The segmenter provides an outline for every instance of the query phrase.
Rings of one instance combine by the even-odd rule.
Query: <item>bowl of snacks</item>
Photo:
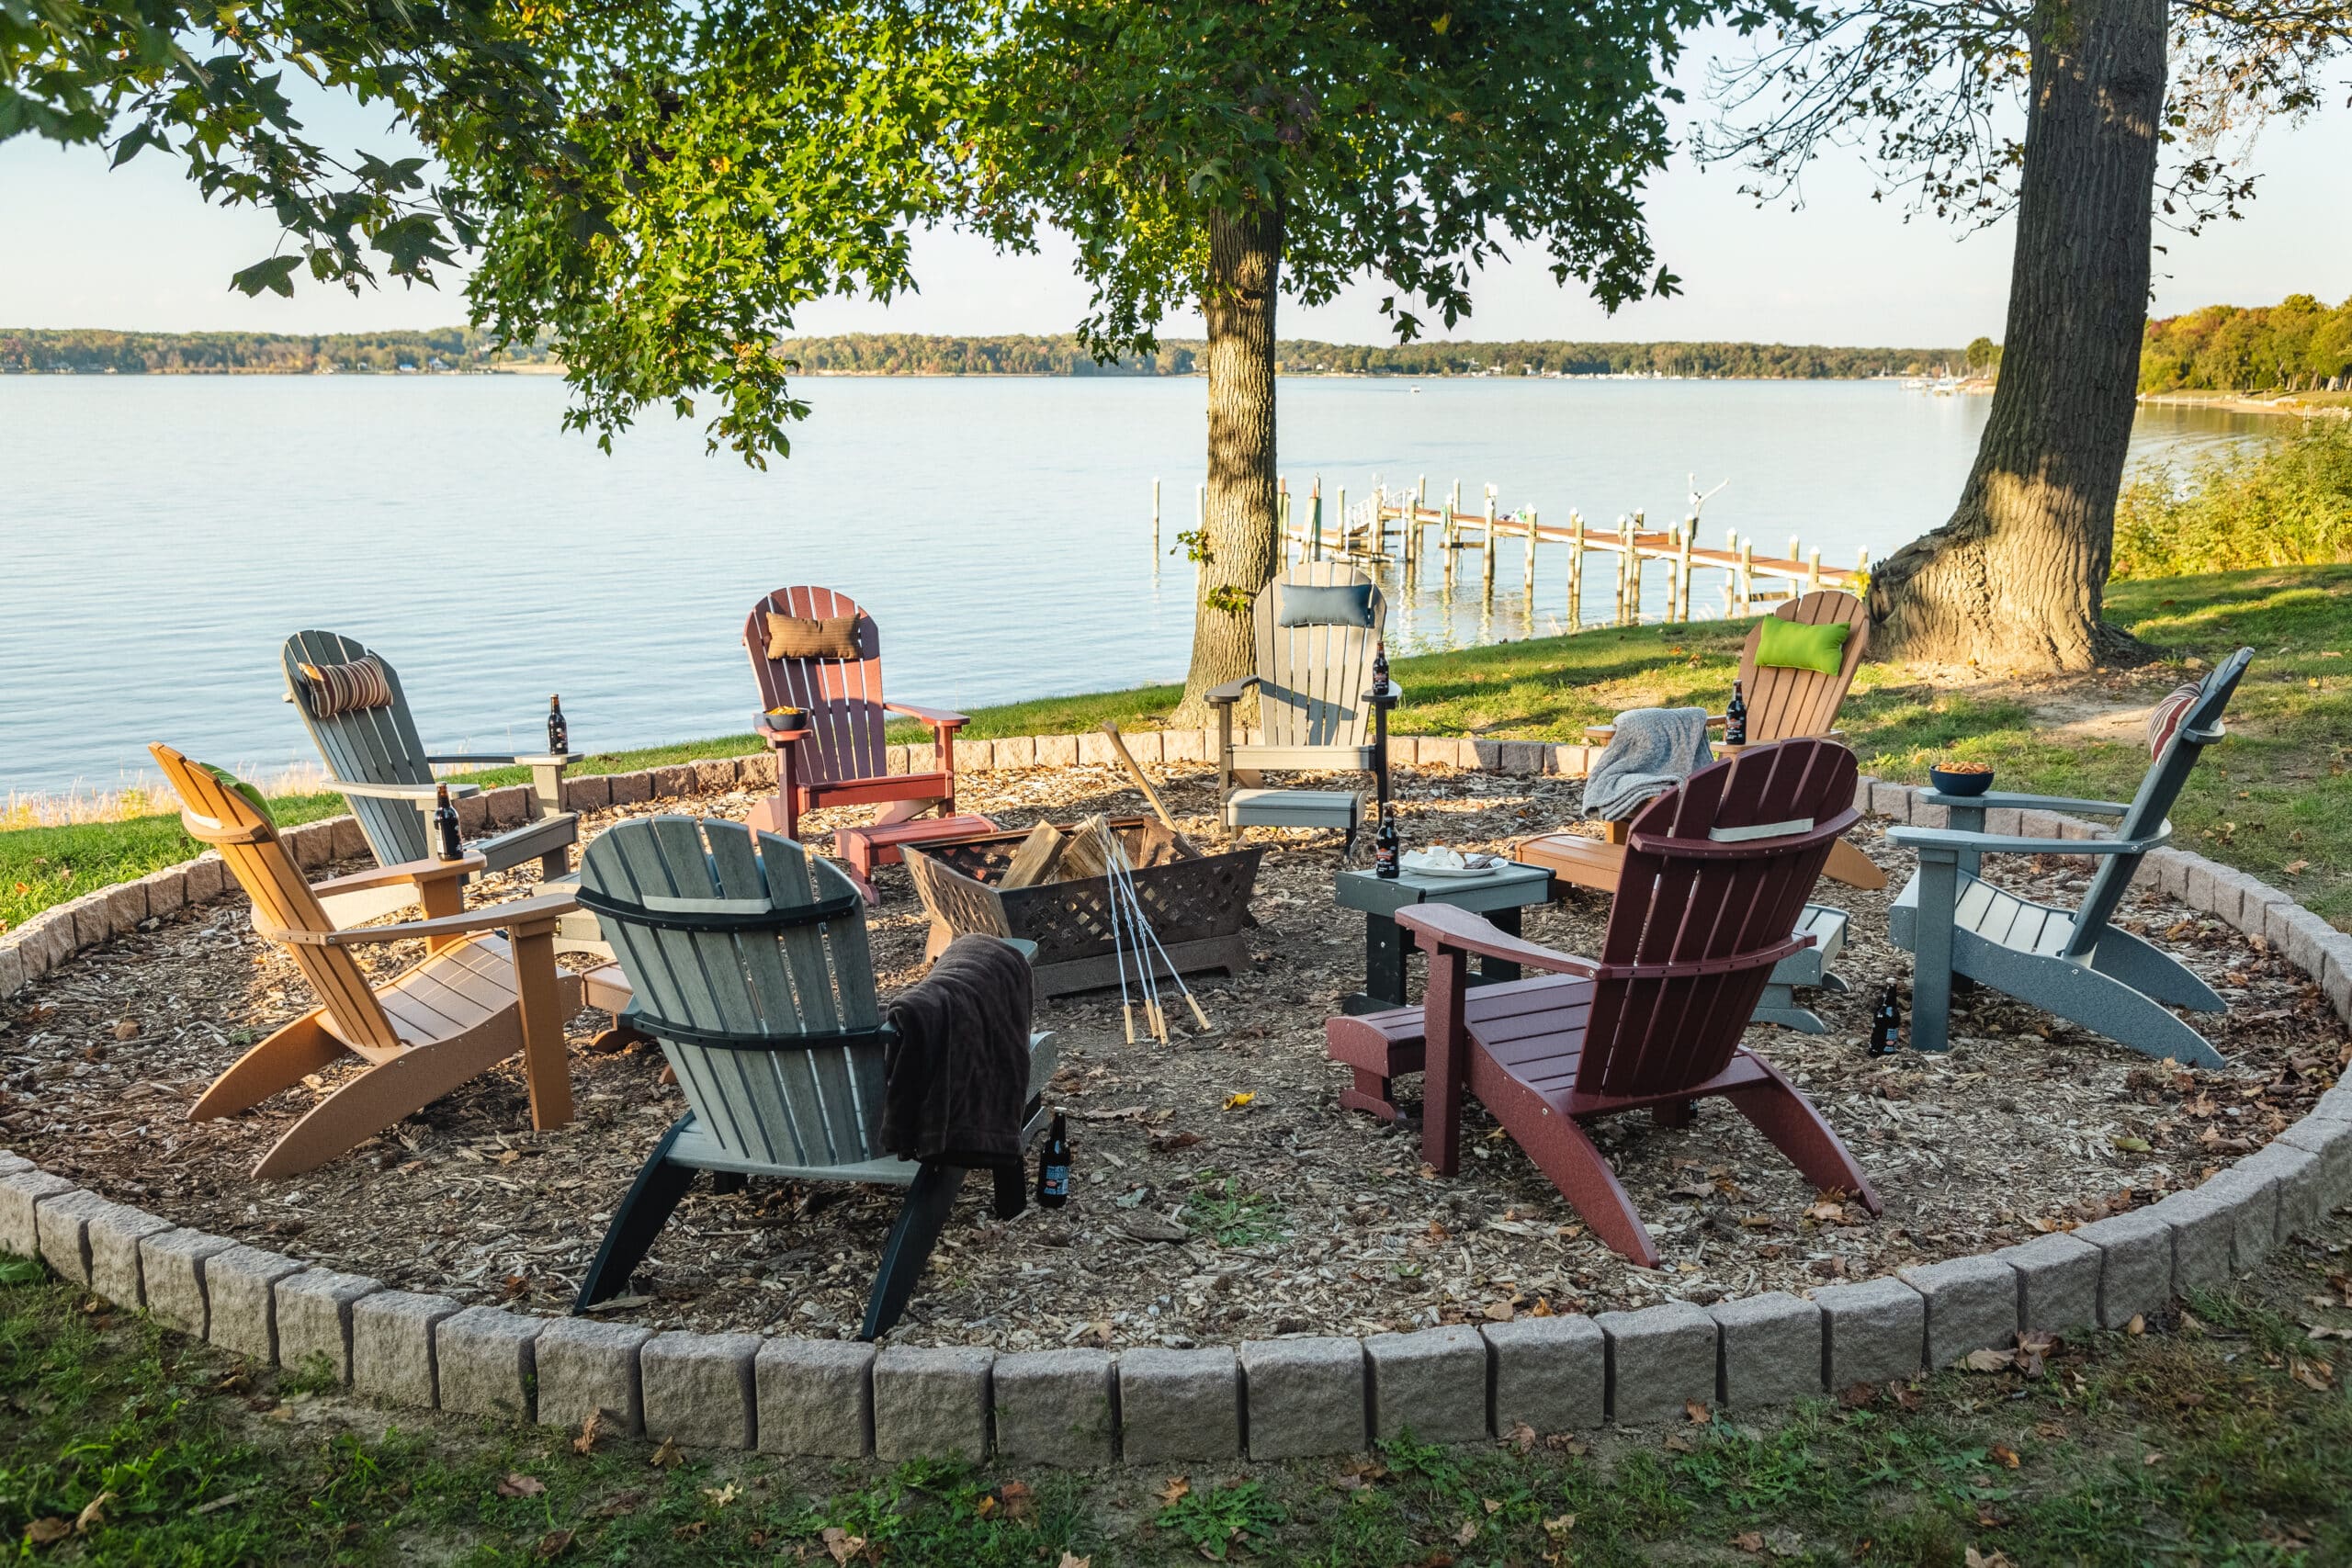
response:
[[[1993,767],[1984,763],[1969,761],[1954,761],[1929,766],[1931,783],[1939,793],[1952,796],[1972,797],[1984,795],[1990,789],[1995,776]]]
[[[808,727],[808,717],[807,709],[787,705],[764,710],[761,716],[760,728],[775,733],[786,735],[797,733]]]

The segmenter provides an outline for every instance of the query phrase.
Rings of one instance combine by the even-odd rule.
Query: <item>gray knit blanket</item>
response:
[[[1630,709],[1616,716],[1612,739],[1589,776],[1583,791],[1582,810],[1587,818],[1612,820],[1627,820],[1647,801],[1679,785],[1691,773],[1713,761],[1707,737],[1707,712],[1702,707]]]

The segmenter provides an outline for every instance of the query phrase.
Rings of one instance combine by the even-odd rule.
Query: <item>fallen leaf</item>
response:
[[[2162,1462],[2165,1456],[2162,1452],[2153,1450],[2143,1456],[2143,1465],[2152,1467]]]
[[[1669,1450],[1684,1454],[1696,1453],[1696,1447],[1689,1439],[1679,1433],[1668,1433],[1664,1439],[1663,1446]]]
[[[1730,1540],[1730,1544],[1738,1551],[1751,1554],[1760,1555],[1764,1548],[1763,1538],[1759,1532],[1748,1531],[1735,1535]]]
[[[2125,1326],[2126,1336],[2136,1337],[2145,1334],[2145,1323],[2143,1314],[2134,1314]]]
[[[1164,1506],[1172,1506],[1189,1495],[1192,1489],[1187,1476],[1178,1475],[1170,1478],[1157,1495],[1158,1501]]]
[[[1565,1535],[1572,1530],[1577,1521],[1577,1515],[1567,1514],[1542,1521],[1542,1528],[1548,1536]]]
[[[547,1489],[545,1483],[535,1477],[518,1472],[507,1472],[495,1483],[495,1494],[501,1497],[513,1498],[531,1497],[542,1495]]]
[[[1707,1425],[1712,1418],[1708,1405],[1702,1402],[1694,1400],[1686,1400],[1685,1405],[1686,1418],[1692,1425]]]
[[[1538,1435],[1532,1426],[1523,1421],[1516,1422],[1505,1440],[1521,1453],[1524,1454],[1532,1451],[1539,1439]]]
[[[1000,1485],[995,1495],[1008,1518],[1017,1521],[1033,1520],[1036,1515],[1033,1490],[1025,1483],[1016,1480]]]
[[[611,1518],[630,1517],[644,1501],[644,1494],[635,1490],[625,1490],[597,1506],[592,1512],[592,1517]]]
[[[1091,1554],[1084,1557],[1064,1551],[1057,1568],[1091,1568]]]
[[[1873,1403],[1879,1392],[1876,1385],[1869,1382],[1857,1382],[1843,1390],[1839,1395],[1839,1404],[1846,1408],[1860,1408]]]
[[[543,1561],[552,1560],[563,1554],[573,1543],[576,1533],[570,1529],[557,1529],[541,1536],[532,1549],[532,1557]]]
[[[2009,1368],[2015,1360],[2015,1351],[1981,1348],[1971,1352],[1963,1359],[1963,1364],[1971,1371],[1982,1372],[1993,1372]]]
[[[1223,1108],[1228,1111],[1244,1108],[1252,1104],[1257,1097],[1254,1091],[1229,1093],[1223,1104]]]
[[[48,1545],[65,1539],[73,1533],[74,1528],[73,1522],[62,1517],[48,1517],[34,1521],[27,1528],[26,1539],[34,1545]]]
[[[102,1492],[83,1507],[74,1523],[75,1532],[85,1534],[105,1522],[103,1511],[106,1506],[115,1499],[116,1494],[110,1490]]]
[[[2068,1428],[2061,1423],[2053,1420],[2045,1420],[2036,1424],[2035,1434],[2046,1441],[2058,1441],[2066,1439],[2070,1435]]]
[[[1483,1311],[1483,1314],[1488,1321],[1502,1322],[1511,1322],[1515,1315],[1515,1310],[1510,1302],[1505,1300],[1489,1303]]]
[[[575,1452],[584,1456],[592,1453],[597,1442],[604,1434],[603,1412],[601,1408],[592,1410],[583,1420],[580,1434],[571,1441]]]
[[[665,1438],[651,1456],[650,1461],[655,1468],[673,1469],[684,1462],[684,1456],[674,1438]]]
[[[2291,1373],[2297,1381],[2316,1391],[2326,1392],[2333,1388],[2334,1382],[2333,1370],[2329,1363],[2322,1361],[2307,1361],[2298,1358],[2291,1362]]]
[[[829,1553],[837,1564],[845,1564],[864,1551],[866,1545],[865,1537],[852,1535],[839,1527],[826,1527],[820,1534]]]
[[[1590,1453],[1590,1444],[1567,1433],[1555,1433],[1544,1439],[1547,1448],[1576,1457],[1580,1457]]]
[[[2151,1151],[2152,1145],[2145,1138],[2117,1134],[2109,1139],[2112,1146],[2120,1152],[2143,1154]]]
[[[1469,1545],[1477,1538],[1478,1527],[1475,1520],[1464,1520],[1453,1538],[1458,1545]]]
[[[702,1494],[714,1508],[723,1508],[729,1506],[741,1495],[740,1486],[730,1481],[720,1488],[702,1488]]]
[[[1973,1547],[1965,1550],[1964,1559],[1965,1568],[2014,1568],[2012,1562],[2006,1554],[1996,1550],[1988,1555],[1981,1553]]]
[[[1992,1457],[2007,1468],[2014,1471],[2019,1468],[2021,1463],[2020,1456],[2013,1450],[2005,1445],[1996,1443],[1991,1447],[1989,1451]]]

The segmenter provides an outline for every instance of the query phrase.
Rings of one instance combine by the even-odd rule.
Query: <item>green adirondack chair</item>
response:
[[[1374,659],[1385,627],[1385,598],[1372,579],[1342,563],[1318,561],[1292,566],[1261,591],[1252,607],[1256,671],[1204,694],[1217,713],[1219,786],[1223,822],[1228,830],[1250,825],[1340,829],[1351,841],[1362,819],[1362,800],[1357,792],[1266,788],[1261,775],[1268,771],[1374,771],[1385,764],[1374,739],[1374,707],[1368,700]],[[1232,708],[1253,687],[1259,695],[1261,740],[1236,742]],[[1361,591],[1362,613],[1342,618],[1331,603],[1307,597],[1322,591]]]
[[[2203,750],[2225,739],[2222,715],[2254,653],[2243,648],[2212,670],[2129,804],[2001,793],[1968,797],[1928,792],[1918,798],[1950,810],[1948,828],[1893,827],[1887,838],[1917,850],[1920,866],[1890,910],[1891,940],[1916,955],[1911,1042],[1920,1051],[1946,1050],[1953,976],[1964,976],[2149,1055],[2209,1067],[2226,1065],[2218,1051],[2167,1008],[2225,1011],[2224,1001],[2188,966],[2110,920],[2144,855],[2170,840],[2169,811]],[[2077,909],[2056,909],[1996,887],[1977,876],[1981,856],[1991,853],[2098,856],[2103,861]],[[2064,811],[2120,818],[2109,839],[2026,838],[1983,832],[1984,812],[1998,808]]]
[[[903,1312],[965,1177],[962,1168],[902,1160],[877,1148],[888,1031],[876,990],[861,895],[842,870],[786,839],[722,819],[665,815],[621,821],[592,842],[584,853],[579,902],[598,914],[635,996],[625,1023],[659,1042],[691,1107],[661,1139],[617,1209],[575,1303],[581,1312],[621,1292],[700,1171],[713,1172],[722,1191],[740,1187],[746,1176],[891,1185],[908,1189],[870,1294],[861,1337],[885,1334]],[[1034,1137],[1045,1119],[1041,1097],[1057,1062],[1050,1033],[1034,1034],[1025,1136]]]

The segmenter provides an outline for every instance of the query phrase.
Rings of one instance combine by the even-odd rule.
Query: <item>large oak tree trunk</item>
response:
[[[1952,519],[1888,558],[1871,582],[1873,647],[1892,657],[1978,664],[2000,671],[2079,671],[2128,653],[2138,645],[2099,617],[2111,559],[2114,513],[2134,411],[2151,265],[2153,187],[2166,72],[2166,0],[2048,0],[2035,11],[2030,114],[2019,194],[2011,291],[1997,386],[1976,460]]]
[[[1202,303],[1207,330],[1207,508],[1192,660],[1178,723],[1204,724],[1210,716],[1202,696],[1212,688],[1250,673],[1254,667],[1250,603],[1277,570],[1282,550],[1277,534],[1274,321],[1283,231],[1278,209],[1216,215],[1210,223],[1210,287]]]

